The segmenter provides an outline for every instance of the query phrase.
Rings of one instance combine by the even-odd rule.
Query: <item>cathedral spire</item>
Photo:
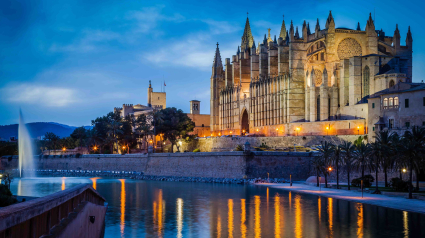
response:
[[[307,23],[307,34],[310,35],[311,33],[309,23]]]
[[[218,45],[219,47],[219,43],[217,41],[217,44],[215,45],[217,45],[214,59],[213,64],[213,68],[216,68],[223,67],[222,64],[220,52]]]
[[[328,29],[333,22],[334,25],[334,19],[330,10],[326,23],[325,28]]]
[[[245,51],[245,49],[250,49],[252,46],[254,39],[252,35],[250,27],[248,15],[246,21],[246,22],[242,39],[241,45],[242,51]]]
[[[406,39],[406,46],[411,47],[412,47],[412,44],[413,40],[411,30],[410,31],[410,27],[409,25],[407,34]]]
[[[315,32],[319,32],[320,31],[320,27],[319,20],[317,17],[317,22],[315,28]]]
[[[299,37],[298,27],[297,25],[295,35],[295,39],[298,39]]]
[[[355,30],[360,31],[361,31],[360,23],[358,21],[357,29]]]
[[[286,28],[284,19],[283,19],[280,33],[279,37],[283,38],[281,39],[286,39],[286,34],[287,36],[286,31],[287,31]]]

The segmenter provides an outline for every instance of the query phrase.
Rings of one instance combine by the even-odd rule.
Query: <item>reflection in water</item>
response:
[[[125,179],[119,179],[121,183],[121,198],[120,196],[121,204],[121,208],[120,225],[121,237],[124,237],[125,219],[125,201],[126,197],[125,186]]]
[[[254,196],[255,202],[255,217],[254,215],[255,221],[255,227],[254,234],[255,232],[255,237],[261,237],[261,227],[260,218],[261,220],[260,211],[260,196]]]
[[[95,190],[96,190],[97,183],[97,179],[100,179],[97,177],[93,177],[95,178],[90,178],[91,182],[92,180],[92,185]]]
[[[363,236],[363,227],[364,223],[363,212],[363,204],[361,203],[357,203],[356,206],[357,212],[358,210],[357,221],[357,237],[362,238]]]
[[[289,193],[289,199],[288,197],[289,202],[289,206],[290,210],[292,209],[291,205],[292,195],[290,191]]]
[[[165,204],[164,200],[163,199],[163,190],[161,189],[159,189],[158,194],[158,201],[154,201],[153,204],[154,210],[153,208],[154,216],[153,214],[154,220],[154,229],[156,226],[157,230],[157,233],[158,237],[162,237],[163,233],[164,218]]]
[[[17,195],[21,196],[22,194],[22,183],[21,185],[22,180],[19,180],[18,184]]]
[[[61,190],[65,190],[65,179],[67,178],[63,177],[62,176],[62,181]]]
[[[302,236],[302,214],[300,200],[301,199],[299,195],[296,195],[295,200],[295,237],[297,238],[301,238]]]
[[[281,237],[280,228],[281,224],[280,226],[280,199],[278,195],[275,195],[275,204],[274,202],[275,214],[274,218],[275,224],[275,237]]]
[[[246,222],[246,207],[245,203],[246,201],[245,199],[241,199],[241,232],[242,238],[246,238],[246,234],[247,230],[245,222]]]
[[[267,198],[266,201],[267,205],[267,209],[266,209],[268,212],[269,208],[269,189],[267,186],[267,190],[266,194]]]
[[[318,200],[318,215],[319,223],[321,223],[321,198],[319,195]]]
[[[408,215],[407,211],[403,211],[403,219],[404,237],[409,237],[408,221]]]
[[[221,219],[220,214],[218,214],[217,223],[217,238],[220,238],[221,236]]]
[[[332,198],[329,197],[328,200],[328,210],[329,226],[329,236],[332,237],[333,237],[333,209]]]
[[[183,220],[183,199],[179,198],[177,200],[177,238],[182,238]]]
[[[228,201],[228,234],[229,232],[228,237],[233,237],[233,227],[234,229],[233,220],[233,201],[234,200],[230,199]]]

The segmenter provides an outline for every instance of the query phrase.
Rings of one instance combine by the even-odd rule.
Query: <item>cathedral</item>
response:
[[[255,134],[269,136],[298,135],[322,135],[367,134],[368,105],[367,100],[370,95],[393,86],[399,82],[412,83],[412,35],[409,27],[405,41],[405,45],[401,45],[401,38],[397,24],[393,36],[386,36],[384,31],[375,29],[374,21],[370,14],[364,29],[359,22],[355,29],[343,28],[335,28],[335,21],[330,11],[323,30],[317,20],[314,32],[311,32],[309,23],[304,22],[300,30],[291,21],[288,32],[284,19],[278,37],[270,35],[270,30],[257,45],[251,32],[249,20],[247,17],[240,45],[232,58],[225,58],[223,67],[218,42],[212,67],[211,86],[211,111],[210,121],[211,133],[216,136],[227,135]]]

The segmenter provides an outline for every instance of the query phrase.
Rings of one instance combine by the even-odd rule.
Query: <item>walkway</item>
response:
[[[267,186],[273,188],[302,193],[312,194],[320,196],[328,197],[362,203],[385,207],[407,211],[421,213],[425,214],[425,201],[416,199],[409,199],[401,197],[392,197],[384,195],[380,195],[367,193],[363,193],[363,199],[360,191],[354,191],[331,189],[322,187],[320,192],[318,187],[308,185],[299,183],[293,183],[292,188],[289,183],[264,183],[262,184],[255,184],[261,186]]]

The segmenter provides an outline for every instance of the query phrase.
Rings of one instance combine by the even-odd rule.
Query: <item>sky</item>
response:
[[[425,27],[424,1],[407,1],[403,3],[391,0],[381,1],[332,1],[328,0],[292,1],[134,1],[89,0],[33,1],[1,0],[0,8],[0,125],[14,124],[18,122],[20,107],[27,122],[56,122],[74,126],[90,125],[92,119],[104,115],[123,104],[147,104],[147,87],[151,79],[154,91],[160,91],[165,80],[167,97],[167,107],[175,107],[189,113],[189,100],[201,100],[201,113],[209,115],[210,82],[211,70],[215,49],[218,41],[223,61],[235,54],[239,46],[248,11],[254,41],[258,43],[271,27],[271,35],[279,35],[283,16],[288,30],[291,19],[301,31],[303,20],[308,21],[313,32],[317,17],[323,30],[330,9],[335,20],[336,27],[356,28],[358,21],[364,30],[370,11],[374,15],[376,29],[382,29],[391,37],[398,23],[403,46],[409,25],[413,36],[413,82],[421,82],[425,73]]]

